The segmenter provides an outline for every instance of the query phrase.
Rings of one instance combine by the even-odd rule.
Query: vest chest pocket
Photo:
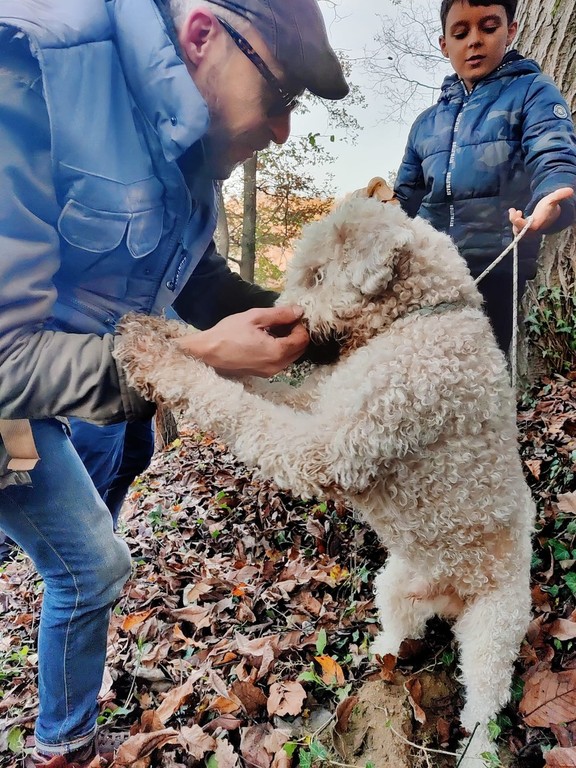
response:
[[[158,206],[148,210],[133,212],[98,210],[71,198],[65,205],[58,221],[58,229],[62,238],[73,247],[93,254],[100,255],[116,250],[125,238],[127,249],[133,258],[140,259],[151,253],[158,246],[162,234],[163,220],[163,206]]]
[[[164,211],[163,198],[164,187],[159,180],[152,176],[129,183],[124,183],[60,164],[63,208],[58,221],[58,231],[65,242],[84,254],[75,253],[75,258],[84,261],[86,266],[102,259],[104,255],[116,251],[123,242],[132,259],[141,259],[156,250],[162,236]]]

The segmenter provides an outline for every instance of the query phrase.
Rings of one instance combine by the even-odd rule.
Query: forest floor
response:
[[[378,631],[371,581],[387,555],[372,533],[339,504],[297,500],[257,477],[236,461],[223,444],[190,425],[181,425],[181,437],[154,458],[153,464],[132,489],[120,529],[133,554],[133,573],[113,613],[105,678],[100,697],[103,730],[129,730],[130,736],[118,753],[116,765],[137,768],[317,768],[386,768],[452,768],[458,764],[453,754],[461,735],[458,718],[463,696],[457,680],[457,652],[448,623],[432,620],[425,640],[405,643],[396,666],[369,658],[369,640]],[[518,415],[523,463],[539,509],[533,560],[534,616],[516,666],[511,702],[492,725],[503,766],[569,768],[576,765],[576,378],[545,379],[521,402]],[[37,705],[35,647],[43,585],[24,554],[18,553],[0,569],[0,767],[16,768],[22,764],[25,738],[31,734]]]

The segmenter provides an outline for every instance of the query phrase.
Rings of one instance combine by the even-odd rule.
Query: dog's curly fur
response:
[[[517,453],[515,406],[504,359],[481,307],[481,297],[452,241],[420,219],[409,219],[398,207],[351,196],[323,220],[307,226],[289,268],[282,302],[301,305],[312,336],[338,335],[342,350],[337,363],[316,370],[299,388],[257,380],[242,382],[222,378],[202,363],[185,356],[170,339],[186,331],[179,323],[137,316],[124,320],[115,351],[135,389],[183,411],[203,428],[217,431],[239,458],[296,495],[343,498],[376,531],[389,552],[388,563],[376,579],[376,597],[382,628],[371,649],[378,654],[397,654],[402,639],[421,636],[428,618],[436,614],[453,617],[467,699],[461,717],[463,727],[474,736],[461,766],[481,766],[480,753],[493,749],[486,725],[508,700],[513,663],[530,618],[529,569],[534,508]]]

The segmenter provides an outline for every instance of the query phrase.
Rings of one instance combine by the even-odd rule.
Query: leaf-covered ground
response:
[[[370,659],[366,648],[377,630],[371,583],[386,554],[373,535],[342,506],[294,499],[245,470],[218,440],[187,425],[174,445],[157,455],[150,470],[137,483],[125,511],[121,530],[133,553],[133,574],[112,617],[106,675],[101,695],[101,719],[104,730],[130,730],[131,736],[118,753],[117,765],[172,768],[287,768],[319,766],[410,767],[455,766],[452,753],[460,737],[458,714],[462,701],[457,679],[456,654],[448,624],[433,620],[425,640],[406,644],[397,667]],[[519,408],[522,458],[540,511],[533,563],[534,618],[517,664],[512,701],[494,724],[505,765],[560,768],[576,767],[576,378],[546,380]],[[21,764],[24,740],[32,731],[36,703],[34,650],[43,588],[26,557],[20,553],[0,570],[0,767],[15,768]]]

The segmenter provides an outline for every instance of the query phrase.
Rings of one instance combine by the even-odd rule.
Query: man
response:
[[[166,8],[160,0],[52,0],[0,0],[0,431],[6,451],[0,461],[0,527],[30,554],[46,584],[38,643],[40,706],[30,764],[57,767],[86,765],[97,754],[96,699],[103,671],[109,611],[130,571],[127,545],[114,535],[111,516],[72,445],[61,418],[74,417],[113,429],[110,442],[115,452],[124,439],[125,424],[151,417],[150,406],[128,389],[113,358],[115,322],[129,310],[158,314],[172,304],[180,316],[201,330],[180,340],[186,351],[226,373],[269,376],[300,356],[309,341],[296,308],[272,308],[273,295],[239,280],[216,253],[212,241],[216,218],[214,179],[226,178],[236,165],[271,142],[282,143],[288,138],[295,97],[307,88],[322,98],[341,99],[348,90],[339,64],[329,44],[316,0],[173,1]]]

